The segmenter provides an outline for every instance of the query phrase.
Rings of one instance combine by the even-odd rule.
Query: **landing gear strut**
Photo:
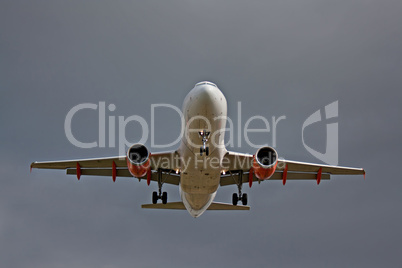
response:
[[[202,137],[203,146],[201,147],[200,148],[200,153],[201,157],[204,151],[207,157],[209,154],[209,147],[207,146],[206,145],[207,142],[210,134],[210,132],[208,132],[205,130],[199,132],[199,136]]]
[[[242,179],[243,175],[243,171],[241,170],[239,173],[239,179],[236,183],[238,188],[238,193],[233,193],[232,198],[232,203],[235,207],[237,205],[238,201],[241,201],[242,203],[242,205],[247,205],[248,199],[248,197],[246,193],[243,193],[242,195],[242,186],[243,182]]]
[[[162,194],[162,184],[163,186],[162,177],[162,170],[160,169],[158,169],[158,192],[154,191],[152,195],[152,203],[155,204],[156,204],[159,199],[161,199],[163,204],[166,204],[167,202],[167,192],[163,192]]]

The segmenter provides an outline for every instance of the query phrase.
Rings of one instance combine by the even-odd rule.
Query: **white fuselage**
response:
[[[224,144],[227,110],[227,103],[223,94],[215,84],[208,82],[200,82],[189,92],[184,101],[183,106],[183,112],[185,123],[184,134],[178,151],[181,158],[181,167],[180,194],[183,202],[186,208],[193,217],[198,217],[207,209],[212,202],[219,186],[222,167],[222,159],[226,152]],[[203,145],[202,137],[200,135],[200,131],[205,131],[210,132],[206,145],[209,150],[208,156],[204,152],[201,156],[200,149]]]

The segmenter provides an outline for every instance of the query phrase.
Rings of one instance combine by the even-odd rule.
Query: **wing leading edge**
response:
[[[329,180],[332,175],[361,175],[365,176],[365,170],[361,168],[357,168],[337,166],[328,165],[311,163],[285,160],[279,158],[276,170],[272,177],[268,180],[282,180],[285,185],[286,180],[317,180],[318,184],[321,180]],[[233,152],[228,152],[224,158],[223,163],[226,164],[227,170],[226,174],[221,176],[220,185],[222,186],[250,182],[250,178],[249,176],[253,161],[253,155]],[[252,181],[258,181],[254,174],[252,177]],[[239,176],[241,172],[243,176]],[[241,178],[242,182],[238,182]]]
[[[81,175],[104,176],[108,176],[113,178],[114,181],[116,177],[133,177],[127,167],[127,163],[126,156],[117,156],[113,157],[96,158],[86,159],[80,159],[60,161],[33,162],[29,168],[48,169],[65,169],[68,175],[76,175],[79,180]],[[177,153],[175,152],[167,152],[151,154],[150,159],[152,173],[151,177],[151,181],[158,181],[157,169],[161,169],[162,173],[162,181],[169,184],[178,185],[180,181],[180,176],[175,173],[177,166]],[[146,175],[138,180],[146,179]]]

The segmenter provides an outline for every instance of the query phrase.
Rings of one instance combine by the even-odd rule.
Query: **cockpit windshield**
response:
[[[203,81],[198,83],[194,86],[198,86],[206,84],[216,87],[217,87],[217,85],[211,82],[207,81]]]

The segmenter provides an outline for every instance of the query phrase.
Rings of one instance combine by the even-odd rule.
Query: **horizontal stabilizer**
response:
[[[155,204],[144,204],[140,207],[150,209],[167,209],[184,210],[186,209],[183,203],[184,202],[169,202],[171,203],[163,204],[159,203]],[[214,202],[208,207],[207,211],[208,210],[250,210],[250,206],[245,206],[239,205],[235,206],[231,204]]]

